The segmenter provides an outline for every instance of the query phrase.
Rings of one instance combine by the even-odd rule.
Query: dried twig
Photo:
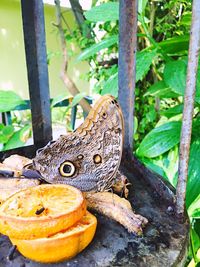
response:
[[[184,100],[184,105],[182,127],[181,132],[180,151],[179,168],[178,173],[179,173],[177,189],[177,200],[176,207],[177,215],[183,219],[184,217],[185,204],[186,188],[188,172],[188,166],[190,146],[192,126],[192,120],[193,116],[194,104],[196,85],[197,72],[198,62],[198,57],[200,46],[200,4],[199,0],[193,0],[192,17],[192,21],[190,34],[189,55],[188,59],[187,78],[185,93]]]
[[[56,12],[57,21],[57,25],[60,35],[61,45],[63,56],[63,64],[61,70],[61,75],[60,73],[61,78],[71,94],[74,96],[80,93],[80,92],[75,84],[72,79],[68,76],[67,72],[68,64],[68,59],[66,42],[62,25],[62,19],[60,4],[60,0],[55,0]],[[83,98],[80,102],[80,104],[84,111],[88,113],[89,112],[91,108],[88,102],[84,99]]]

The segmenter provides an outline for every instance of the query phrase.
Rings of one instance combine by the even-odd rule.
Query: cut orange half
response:
[[[12,238],[10,239],[14,246],[15,244],[22,255],[33,260],[46,263],[49,262],[57,262],[69,259],[73,257],[83,250],[92,240],[94,236],[96,230],[97,222],[96,217],[87,211],[85,216],[74,226],[65,231],[56,234],[48,238],[43,238],[31,240],[19,240]]]
[[[74,187],[67,185],[56,184],[58,185],[41,185],[20,191],[8,198],[0,207],[0,233],[7,235],[10,237],[18,239],[34,239],[42,237],[47,237],[60,231],[68,228],[75,224],[85,215],[86,209],[86,203],[82,193]]]
[[[0,205],[7,199],[12,195],[21,190],[24,189],[31,187],[36,186],[40,184],[40,181],[36,179],[28,179],[22,178],[24,179],[16,178],[12,178],[12,180],[11,180],[7,178],[1,178],[0,176]]]

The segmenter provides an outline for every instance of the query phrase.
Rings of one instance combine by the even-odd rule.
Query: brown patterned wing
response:
[[[49,144],[44,148],[39,150],[36,156],[33,160],[33,167],[42,174],[43,179],[50,183],[62,183],[71,185],[76,187],[83,191],[104,191],[110,188],[114,181],[115,176],[120,164],[122,153],[124,129],[122,112],[116,100],[111,95],[104,95],[96,103],[85,120],[83,124],[72,133],[65,136],[61,136],[58,140]]]

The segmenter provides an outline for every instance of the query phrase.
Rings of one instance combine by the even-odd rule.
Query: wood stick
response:
[[[192,21],[190,35],[189,54],[188,58],[187,77],[185,93],[184,98],[184,104],[182,124],[180,146],[180,153],[178,173],[178,183],[176,192],[177,196],[176,209],[178,217],[182,219],[184,218],[185,208],[186,187],[187,183],[188,169],[189,156],[190,148],[191,137],[192,127],[192,122],[194,106],[196,86],[197,71],[198,65],[198,60],[200,45],[200,0],[193,0],[192,17]]]
[[[72,79],[68,76],[67,72],[68,66],[68,59],[66,42],[62,25],[62,20],[60,4],[60,0],[55,0],[56,12],[57,21],[57,25],[60,35],[61,45],[63,57],[63,62],[60,76],[70,93],[74,96],[80,93],[80,92],[75,84]],[[89,103],[84,99],[83,98],[80,102],[80,104],[83,109],[88,114],[91,108]]]

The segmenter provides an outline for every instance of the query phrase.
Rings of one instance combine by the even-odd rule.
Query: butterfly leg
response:
[[[118,170],[116,176],[115,181],[114,179],[114,184],[112,185],[112,189],[114,192],[122,197],[123,195],[126,199],[128,197],[129,191],[128,186],[132,185],[131,184],[130,182],[129,184],[128,178],[124,175]]]

